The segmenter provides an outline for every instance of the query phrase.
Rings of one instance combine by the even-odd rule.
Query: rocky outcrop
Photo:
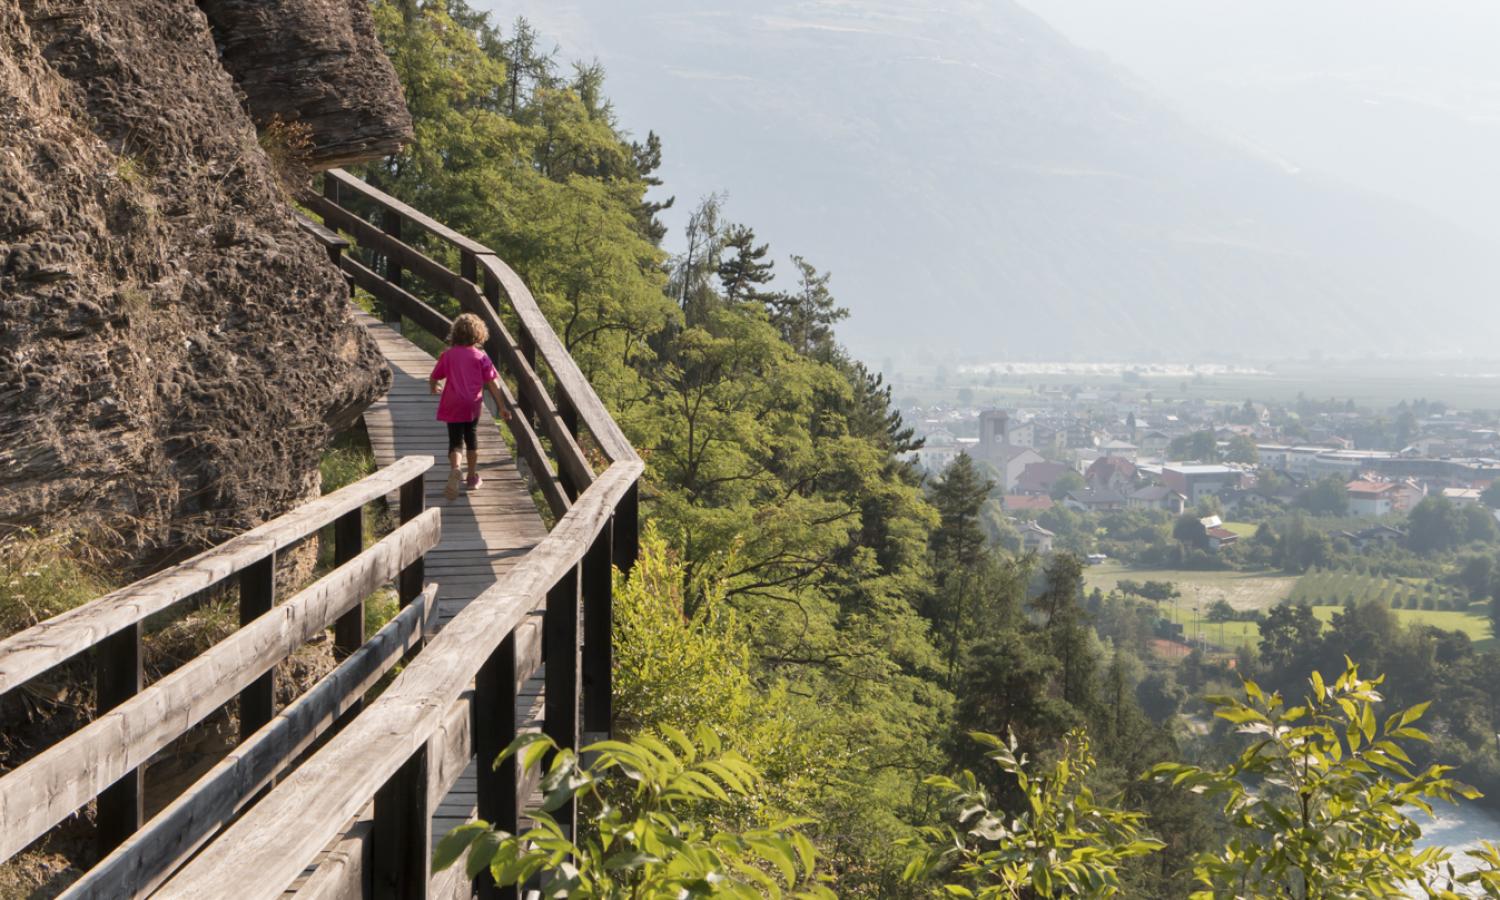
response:
[[[398,80],[376,37],[368,0],[200,0],[199,4],[210,20],[223,62],[245,95],[246,105],[258,126],[267,127],[279,122],[307,129],[306,161],[314,168],[325,168],[394,153],[411,135],[411,121],[401,97]]]
[[[221,66],[207,19],[191,0],[0,0],[0,526],[65,527],[107,540],[132,561],[183,552],[284,511],[316,489],[317,463],[331,433],[348,425],[385,387],[388,376],[373,344],[348,317],[346,285],[321,250],[301,233],[229,73]],[[392,88],[361,98],[361,81],[344,95],[349,108],[391,109],[401,101]],[[403,109],[386,131],[405,128]]]

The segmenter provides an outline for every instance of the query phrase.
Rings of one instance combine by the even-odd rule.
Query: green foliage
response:
[[[1349,510],[1348,493],[1345,478],[1335,475],[1320,479],[1300,494],[1297,499],[1297,505],[1315,516],[1342,516],[1347,514]]]
[[[1438,848],[1414,849],[1421,830],[1410,811],[1432,812],[1431,801],[1479,796],[1477,792],[1449,777],[1451,767],[1438,765],[1416,768],[1405,745],[1431,740],[1415,726],[1429,705],[1421,704],[1378,721],[1373,708],[1384,699],[1377,689],[1383,679],[1363,680],[1351,662],[1331,685],[1314,670],[1304,706],[1287,706],[1279,692],[1267,695],[1253,680],[1244,682],[1244,697],[1210,696],[1217,717],[1230,723],[1251,742],[1233,761],[1219,770],[1168,762],[1153,767],[1151,775],[1181,788],[1221,798],[1235,834],[1221,851],[1200,855],[1194,866],[1199,898],[1284,896],[1298,898],[1402,897],[1408,883],[1419,884],[1438,897],[1438,868],[1448,855]]]
[[[1168,457],[1173,460],[1187,460],[1205,463],[1219,462],[1220,457],[1215,434],[1212,430],[1201,430],[1187,435],[1183,435],[1173,439],[1168,447]]]
[[[1161,850],[1161,842],[1143,836],[1143,815],[1100,804],[1086,783],[1096,765],[1086,733],[1077,729],[1065,735],[1058,757],[1043,774],[1031,769],[1013,734],[1006,740],[978,732],[970,736],[989,749],[985,756],[1010,778],[1023,798],[1017,814],[1001,808],[971,770],[962,772],[957,779],[933,775],[924,782],[944,795],[958,825],[927,826],[903,844],[918,850],[904,873],[909,882],[941,882],[932,887],[933,896],[995,898],[1079,896],[1106,897],[1121,894],[1120,869],[1127,860]]]
[[[434,873],[463,860],[469,878],[488,871],[498,886],[520,885],[541,874],[546,897],[607,898],[668,898],[708,896],[754,900],[764,897],[830,898],[834,896],[815,874],[817,855],[812,843],[797,829],[805,820],[789,819],[769,828],[736,829],[720,809],[752,795],[761,776],[733,750],[725,750],[710,728],[701,727],[692,741],[678,729],[665,729],[666,741],[642,735],[630,741],[600,741],[581,750],[590,763],[538,733],[519,736],[494,763],[516,756],[525,771],[547,764],[540,786],[545,798],[540,809],[531,813],[535,826],[518,835],[500,831],[483,820],[457,827],[441,840],[432,857]],[[570,802],[578,802],[579,817],[586,820],[580,840],[570,840],[550,813]]]

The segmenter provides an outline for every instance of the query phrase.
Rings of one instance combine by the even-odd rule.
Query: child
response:
[[[453,501],[459,495],[460,475],[460,445],[467,449],[468,489],[475,490],[483,483],[477,472],[478,457],[476,428],[483,411],[483,392],[489,390],[503,419],[509,421],[510,415],[499,388],[498,374],[482,346],[488,336],[486,327],[478,316],[466,312],[453,321],[448,338],[449,348],[443,352],[429,378],[430,393],[438,394],[440,382],[445,382],[435,418],[447,424],[450,471],[445,491],[446,498]]]

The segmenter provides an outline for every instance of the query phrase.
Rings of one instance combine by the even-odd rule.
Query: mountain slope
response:
[[[838,296],[855,311],[843,334],[864,354],[927,352],[982,357],[1209,357],[1298,354],[1315,347],[1336,354],[1479,351],[1494,343],[1496,276],[1489,244],[1416,210],[1310,178],[1187,123],[1113,67],[1069,44],[1039,19],[1007,0],[907,3],[773,0],[750,11],[727,0],[654,4],[651,13],[587,0],[532,8],[507,5],[500,13],[524,12],[558,36],[569,53],[595,53],[609,69],[626,123],[664,134],[668,184],[687,199],[718,188],[729,190],[731,217],[752,223],[783,252],[797,251],[834,272]]]

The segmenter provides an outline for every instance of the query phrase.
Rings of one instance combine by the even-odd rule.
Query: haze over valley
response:
[[[749,7],[720,0],[653,4],[649,10],[594,0],[546,3],[490,3],[499,16],[524,14],[572,57],[597,57],[606,67],[622,124],[664,136],[664,177],[678,199],[674,227],[700,195],[727,191],[729,218],[748,223],[781,254],[797,251],[834,274],[835,294],[853,313],[840,332],[857,356],[906,360],[935,354],[982,361],[1022,359],[1259,359],[1301,356],[1317,348],[1331,356],[1477,354],[1495,345],[1496,243],[1449,216],[1313,169],[1230,131],[1096,51],[1080,49],[1040,17],[1014,2],[777,2]]]

